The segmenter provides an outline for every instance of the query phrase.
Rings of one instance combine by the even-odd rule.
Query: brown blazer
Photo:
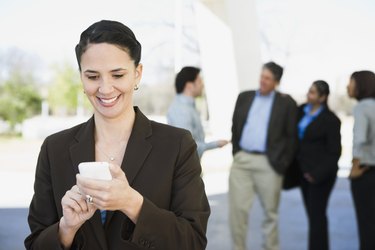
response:
[[[296,149],[296,144],[298,143],[297,134],[297,106],[295,101],[288,95],[277,92],[273,103],[268,129],[266,154],[272,166],[277,173],[284,174],[287,169],[290,165],[294,157]],[[232,123],[232,134],[233,156],[239,151],[242,150],[239,144],[247,117],[257,91],[246,91],[239,94],[235,107]]]
[[[204,185],[200,177],[201,169],[195,143],[190,133],[185,130],[175,128],[148,120],[136,107],[136,114],[135,122],[121,166],[126,175],[130,185],[144,196],[144,202],[136,226],[121,211],[108,211],[106,222],[102,225],[99,210],[95,213],[93,217],[84,223],[77,233],[71,249],[94,250],[136,249],[189,250],[205,249],[207,243],[206,230],[210,209],[204,189]],[[78,172],[78,163],[95,160],[94,137],[94,119],[92,118],[85,123],[50,136],[43,143],[37,164],[33,198],[30,206],[28,220],[31,232],[25,241],[26,249],[61,249],[58,238],[58,223],[62,215],[61,199],[64,195],[76,182],[75,176]]]

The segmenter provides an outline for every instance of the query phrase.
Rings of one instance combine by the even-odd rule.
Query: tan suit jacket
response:
[[[136,226],[121,211],[108,211],[106,222],[102,225],[99,210],[95,213],[93,217],[84,223],[77,233],[71,249],[93,250],[106,249],[112,250],[119,249],[127,249],[192,250],[205,249],[207,243],[206,230],[210,210],[204,189],[204,185],[200,177],[201,167],[196,149],[196,145],[189,132],[148,120],[136,107],[136,114],[135,122],[121,166],[126,175],[130,185],[144,196],[144,201]],[[95,150],[94,133],[95,123],[93,117],[85,123],[50,136],[43,142],[37,165],[34,188],[35,192],[30,206],[28,221],[32,232],[25,240],[26,249],[61,249],[58,238],[58,223],[62,215],[61,199],[64,195],[76,182],[76,177],[79,162],[95,161]]]

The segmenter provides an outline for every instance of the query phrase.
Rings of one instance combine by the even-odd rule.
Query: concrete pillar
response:
[[[253,0],[204,0],[196,2],[194,6],[196,16],[201,59],[201,65],[205,82],[205,87],[206,91],[209,115],[209,126],[212,132],[213,137],[218,138],[230,138],[231,132],[232,117],[236,98],[239,92],[246,89],[253,89],[258,87],[260,68],[261,68],[260,49],[260,44],[257,30],[255,5]]]
[[[238,86],[240,90],[254,88],[258,87],[259,76],[261,67],[260,40],[258,35],[257,16],[255,2],[255,0],[200,0],[206,6],[230,28],[232,35],[237,74],[238,78]]]

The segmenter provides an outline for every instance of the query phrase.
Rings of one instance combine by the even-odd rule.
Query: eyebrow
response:
[[[127,71],[127,69],[123,68],[117,68],[110,71],[112,73],[120,71]],[[87,69],[89,70],[85,70],[84,73],[98,73],[98,71]]]

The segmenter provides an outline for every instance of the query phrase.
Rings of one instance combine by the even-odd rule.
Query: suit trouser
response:
[[[371,169],[364,173],[361,177],[351,180],[351,187],[352,195],[354,202],[357,219],[358,228],[359,234],[360,250],[375,250],[375,168],[371,166]]]
[[[241,151],[235,154],[232,167],[230,172],[229,183],[229,218],[234,250],[246,250],[246,238],[248,227],[248,221],[250,209],[254,201],[255,195],[258,195],[262,207],[264,211],[265,216],[262,227],[264,239],[263,248],[267,250],[275,250],[279,249],[278,224],[278,209],[282,184],[282,176],[276,173],[270,164],[266,155],[252,154]]]
[[[308,218],[309,226],[309,237],[308,250],[329,250],[328,221],[326,212],[330,195],[337,177],[333,175],[324,181],[320,183],[312,183],[308,182],[305,178],[301,177],[301,188],[304,204]]]

